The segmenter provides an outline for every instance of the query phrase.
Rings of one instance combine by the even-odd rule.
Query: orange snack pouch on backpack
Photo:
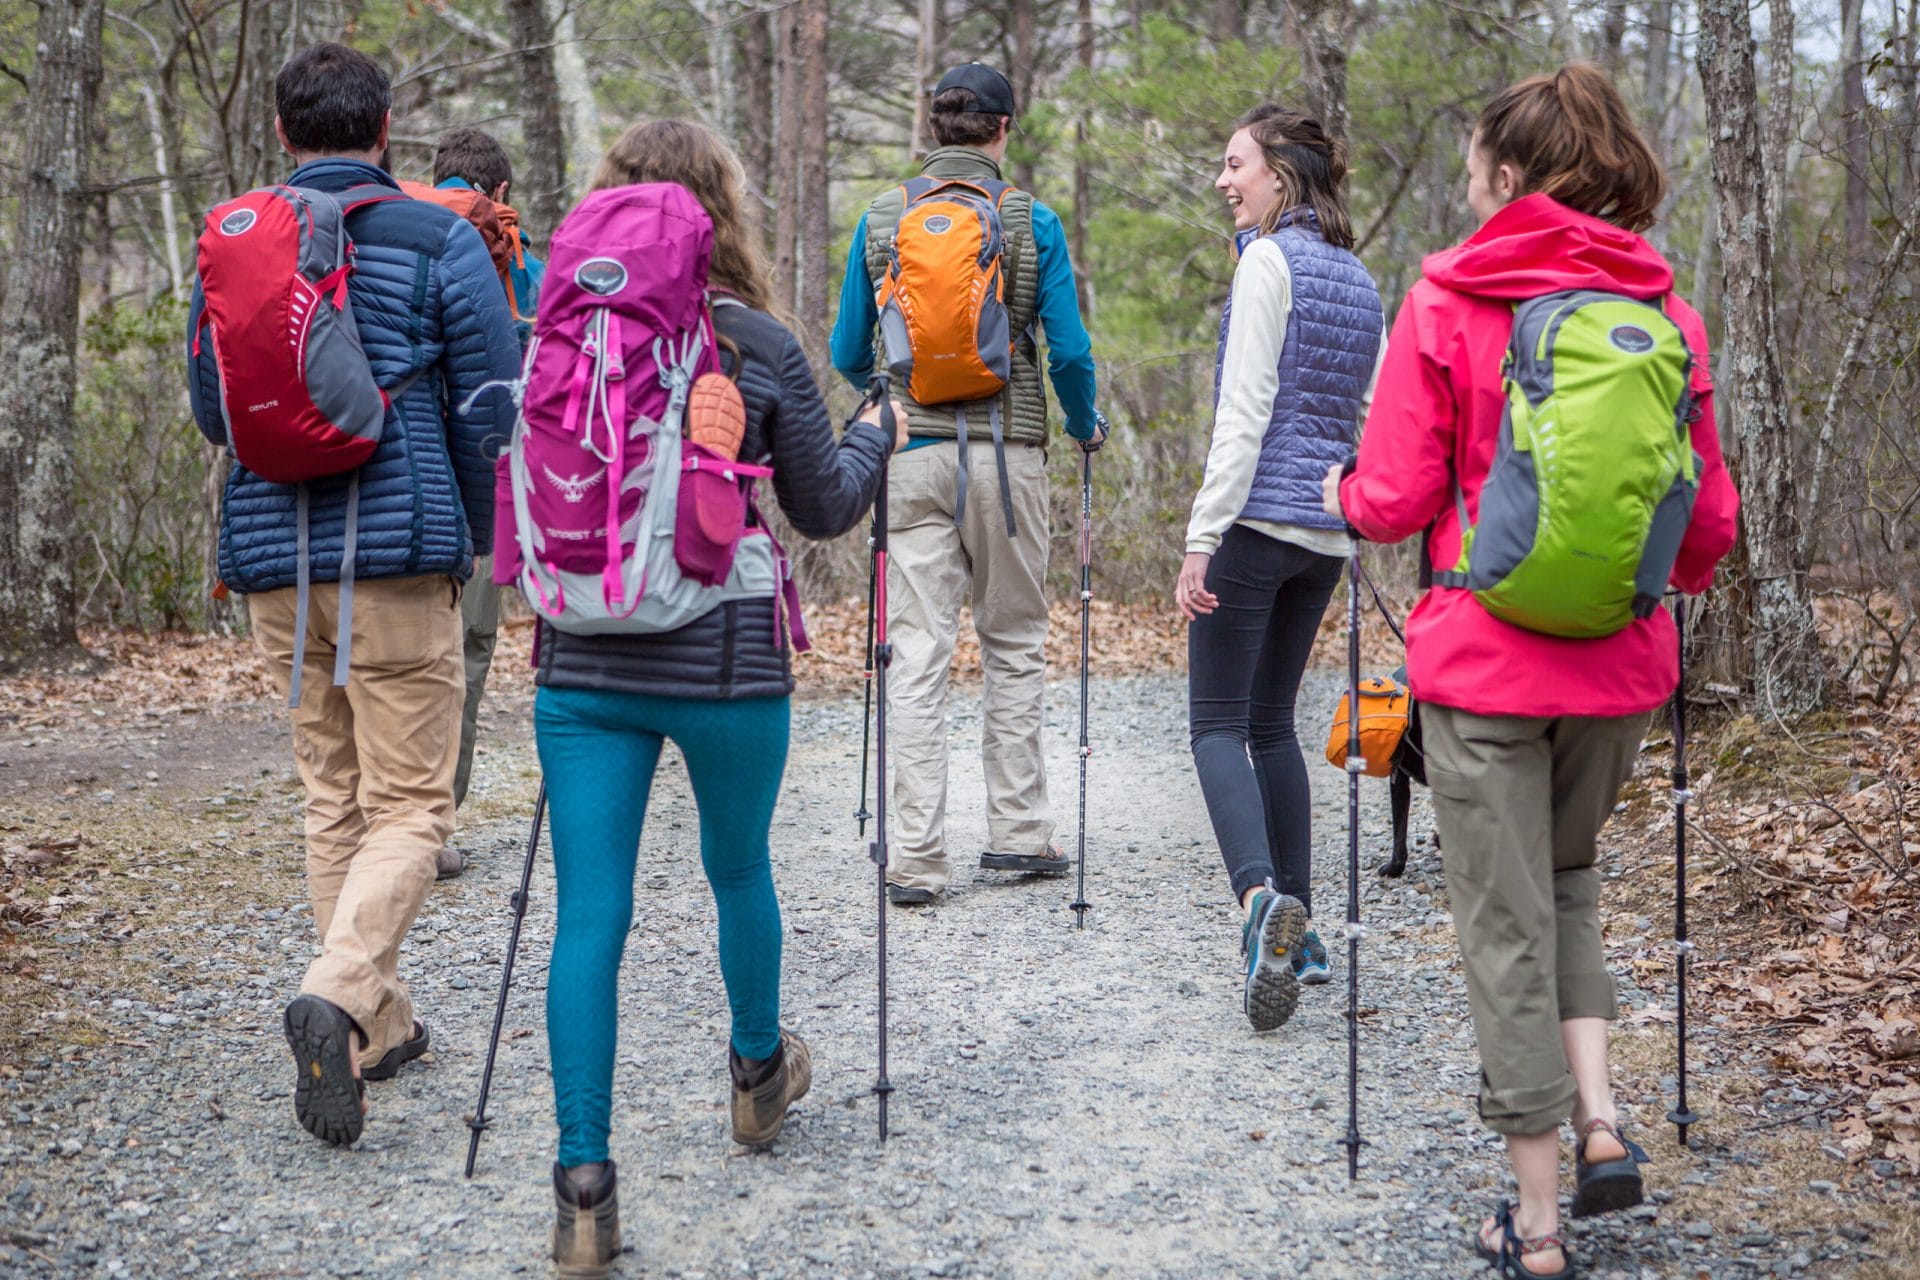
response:
[[[1411,704],[1410,690],[1390,678],[1375,676],[1361,681],[1358,687],[1360,705],[1359,724],[1360,746],[1366,765],[1363,773],[1372,777],[1386,777],[1391,771],[1393,759],[1408,729]],[[1350,743],[1349,696],[1342,694],[1330,732],[1325,755],[1329,763],[1342,770],[1346,768]]]

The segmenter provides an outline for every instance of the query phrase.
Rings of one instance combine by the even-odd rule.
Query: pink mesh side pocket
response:
[[[686,439],[683,444],[674,540],[675,560],[684,576],[708,586],[722,585],[727,579],[745,526],[748,484],[771,475],[771,468],[750,465],[724,458],[705,446]]]

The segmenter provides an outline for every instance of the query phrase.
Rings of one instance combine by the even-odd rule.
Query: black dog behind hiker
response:
[[[1427,785],[1419,700],[1410,700],[1408,726],[1394,754],[1389,780],[1392,830],[1392,850],[1389,860],[1379,868],[1379,875],[1396,879],[1404,873],[1408,857],[1409,817],[1413,784]],[[1393,679],[1403,685],[1407,682],[1407,669],[1403,666],[1395,671]],[[1437,831],[1433,837],[1435,849],[1440,846]]]

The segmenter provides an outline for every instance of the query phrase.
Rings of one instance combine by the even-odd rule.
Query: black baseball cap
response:
[[[935,97],[951,89],[966,89],[973,93],[975,100],[972,110],[979,113],[1012,116],[1016,114],[1012,87],[1006,77],[998,71],[976,61],[951,68],[943,76],[933,91]]]

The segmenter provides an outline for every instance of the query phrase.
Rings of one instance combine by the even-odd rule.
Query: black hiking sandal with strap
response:
[[[1625,1138],[1614,1124],[1597,1119],[1588,1122],[1576,1140],[1575,1189],[1569,1213],[1572,1218],[1579,1219],[1626,1210],[1643,1202],[1644,1184],[1638,1166],[1649,1161],[1649,1155],[1639,1145]],[[1595,1132],[1604,1132],[1621,1144],[1625,1157],[1588,1163],[1585,1149]]]
[[[303,993],[287,1006],[283,1019],[286,1036],[296,1061],[295,1113],[304,1129],[333,1146],[349,1146],[360,1136],[365,1119],[360,1105],[365,1085],[352,1072],[356,1055],[354,1022],[344,1010],[319,997]]]
[[[375,1064],[362,1070],[362,1080],[376,1082],[390,1080],[396,1076],[401,1066],[422,1056],[428,1049],[430,1042],[428,1028],[422,1020],[415,1019],[413,1024],[415,1031],[413,1037],[391,1049]]]
[[[1552,1234],[1535,1237],[1523,1237],[1518,1234],[1513,1219],[1515,1210],[1512,1203],[1503,1200],[1495,1215],[1494,1225],[1499,1237],[1497,1248],[1489,1245],[1484,1238],[1484,1228],[1476,1228],[1474,1240],[1476,1252],[1500,1275],[1511,1280],[1574,1280],[1577,1270],[1561,1236]],[[1562,1255],[1562,1267],[1550,1272],[1529,1269],[1522,1260],[1524,1256],[1557,1247]]]
[[[1073,864],[1057,846],[1050,844],[1040,851],[1029,854],[986,852],[981,854],[979,864],[982,869],[1017,872],[1053,876],[1066,875]]]

